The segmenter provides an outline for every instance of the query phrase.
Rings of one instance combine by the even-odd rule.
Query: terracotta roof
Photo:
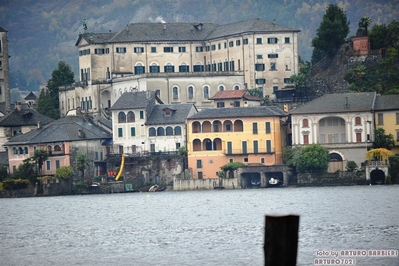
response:
[[[247,94],[247,91],[245,90],[226,90],[222,91],[218,91],[214,96],[209,98],[211,100],[230,99],[244,99],[256,101],[261,101],[262,99],[258,97]]]

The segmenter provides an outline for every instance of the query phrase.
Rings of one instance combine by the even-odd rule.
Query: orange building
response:
[[[187,125],[187,133],[188,165],[192,172],[193,179],[198,179],[217,178],[217,172],[221,171],[220,167],[230,162],[241,162],[247,165],[269,166],[278,164],[282,164],[282,152],[286,142],[286,128],[287,114],[280,108],[273,106],[258,106],[256,107],[228,108],[219,108],[205,109],[188,118]]]

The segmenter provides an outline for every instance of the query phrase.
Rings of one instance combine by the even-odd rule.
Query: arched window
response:
[[[189,99],[193,99],[194,95],[194,87],[193,86],[189,86],[188,89],[188,97]]]
[[[204,99],[208,99],[209,97],[209,87],[208,86],[204,86],[203,90],[204,92]]]
[[[220,85],[219,87],[219,91],[224,91],[225,89],[223,85]]]
[[[178,99],[179,97],[178,87],[176,86],[174,86],[172,90],[174,91],[172,91],[173,97],[173,99]]]
[[[174,130],[174,132],[175,130],[174,135],[181,135],[181,127],[180,126],[176,126]]]
[[[24,154],[28,155],[29,154],[28,149],[28,147],[24,147]]]
[[[150,127],[152,128],[149,128],[149,136],[156,136],[156,131],[154,127]]]
[[[119,112],[118,115],[118,123],[125,123],[126,121],[126,116],[124,112]]]
[[[61,151],[61,147],[59,145],[55,145],[54,150],[55,151]]]
[[[169,126],[166,128],[166,135],[168,136],[173,135],[173,128]]]
[[[24,154],[23,149],[24,148],[20,147],[18,148],[19,152],[17,152],[21,155],[23,155]]]
[[[135,122],[135,116],[133,111],[129,111],[127,115],[127,122]]]
[[[357,116],[355,119],[355,125],[361,125],[361,117]]]
[[[164,136],[165,135],[165,131],[163,127],[158,127],[157,130],[157,136]]]
[[[302,123],[302,127],[309,127],[308,123],[308,119],[303,119]]]
[[[234,90],[239,90],[241,88],[237,85],[235,85],[234,88]]]
[[[18,153],[17,148],[15,147],[12,148],[12,153],[13,155],[17,155]]]

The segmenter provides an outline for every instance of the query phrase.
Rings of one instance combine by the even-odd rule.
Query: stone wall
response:
[[[324,173],[320,174],[316,173],[311,174],[309,173],[297,174],[297,186],[333,186],[356,185],[368,185],[370,182],[370,180],[366,180],[366,172],[339,172],[337,173]]]
[[[0,198],[14,198],[27,197],[31,197],[36,196],[36,188],[25,188],[25,189],[7,190],[0,190]]]
[[[173,190],[210,190],[222,188],[225,189],[233,189],[240,188],[239,181],[238,183],[238,178],[225,178],[221,179],[217,178],[201,179],[189,179],[185,180],[177,178],[176,177],[173,183]]]

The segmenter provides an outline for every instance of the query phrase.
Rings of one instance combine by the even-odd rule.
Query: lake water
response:
[[[202,265],[264,265],[263,243],[265,214],[295,213],[300,215],[300,226],[297,265],[313,265],[317,258],[316,251],[367,250],[399,250],[399,186],[395,186],[363,186],[245,189],[217,191],[188,191],[71,196],[6,199],[0,199],[0,265],[62,265]],[[355,265],[399,265],[399,257],[358,257],[348,256],[357,260]]]

